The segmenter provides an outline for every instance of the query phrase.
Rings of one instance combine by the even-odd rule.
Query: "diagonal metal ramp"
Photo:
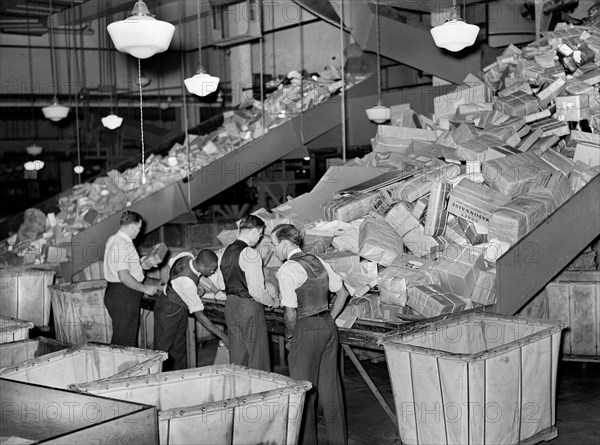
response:
[[[386,6],[380,6],[381,55],[404,64],[454,83],[461,83],[467,74],[479,72],[485,64],[484,57],[495,57],[500,51],[485,44],[480,43],[456,53],[440,49],[434,43],[430,33],[430,27],[421,23],[408,20],[394,9]],[[367,0],[343,1],[343,13],[345,26],[363,50],[377,52],[377,37],[375,5]],[[342,8],[342,0],[321,1],[313,0],[295,0],[298,4],[312,13],[338,27]],[[445,2],[442,6],[447,6]]]

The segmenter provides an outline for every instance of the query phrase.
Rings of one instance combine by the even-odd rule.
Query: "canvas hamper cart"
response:
[[[152,445],[157,443],[158,439],[156,411],[155,407],[128,402],[124,402],[86,394],[8,380],[0,379],[0,394],[2,394],[2,414],[0,418],[0,441],[15,444],[41,443],[62,445],[71,444],[76,445],[85,444],[116,443],[126,445]]]
[[[0,268],[0,313],[4,315],[30,321],[35,325],[41,327],[48,327],[50,318],[50,294],[47,286],[53,285],[55,271],[40,268],[21,267]]]
[[[556,437],[555,416],[556,375],[561,333],[565,323],[536,319],[530,319],[478,313],[467,313],[416,326],[413,332],[391,335],[381,340],[384,348],[393,390],[400,435],[403,444],[502,444],[535,443]]]
[[[61,388],[66,388],[73,384],[141,375],[160,372],[162,368],[162,363],[167,357],[167,353],[163,352],[136,348],[97,344],[88,344],[59,351],[0,370],[0,377],[9,379]]]
[[[153,405],[158,408],[160,441],[161,445],[200,444],[212,445],[217,443],[246,444],[292,445],[297,444],[306,391],[311,389],[311,382],[295,380],[276,374],[234,365],[217,365],[116,380],[77,385],[80,390],[115,399]]]
[[[77,345],[83,344],[89,341],[109,344],[112,337],[112,321],[104,304],[104,297],[106,286],[106,280],[92,280],[51,286],[49,287],[51,296],[52,308],[57,339]]]
[[[29,330],[34,327],[33,323],[27,321],[0,315],[0,344],[26,339],[29,337]]]
[[[6,343],[0,345],[0,370],[4,368],[12,366],[27,360],[29,360],[54,352],[66,349],[74,345],[44,337],[39,337],[35,339],[29,339]]]

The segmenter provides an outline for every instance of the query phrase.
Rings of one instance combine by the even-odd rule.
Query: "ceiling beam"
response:
[[[59,26],[80,25],[84,23],[96,20],[100,17],[123,13],[119,19],[125,19],[135,4],[134,0],[89,0],[84,3],[74,7],[66,9],[58,13],[54,14],[55,23]],[[176,2],[179,0],[164,0],[156,1],[148,0],[146,2],[151,12],[156,13],[155,9],[161,6]]]

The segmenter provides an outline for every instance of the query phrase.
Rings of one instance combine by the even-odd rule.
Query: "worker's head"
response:
[[[286,260],[289,252],[299,247],[302,241],[302,234],[293,224],[280,224],[273,229],[271,233],[271,240],[274,246],[276,254],[281,261]]]
[[[136,212],[130,211],[124,211],[121,216],[120,221],[120,230],[128,235],[132,240],[137,237],[141,230],[143,220],[141,215]]]
[[[196,255],[194,267],[201,272],[202,276],[206,276],[207,277],[213,275],[216,271],[218,267],[218,258],[216,254],[211,250],[207,249],[203,249]]]
[[[258,242],[262,236],[265,228],[265,224],[263,220],[257,216],[253,215],[249,215],[242,218],[239,223],[238,227],[239,233],[238,237],[241,238],[248,243],[249,246],[254,247]]]

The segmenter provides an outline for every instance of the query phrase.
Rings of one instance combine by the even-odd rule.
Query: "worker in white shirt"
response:
[[[306,395],[306,404],[303,416],[299,444],[317,444],[316,411],[316,400],[323,411],[327,436],[329,444],[347,444],[347,429],[343,396],[338,369],[338,358],[339,336],[334,320],[340,314],[347,300],[348,293],[340,276],[332,270],[331,266],[316,256],[304,253],[299,247],[302,242],[302,235],[296,227],[290,224],[282,224],[275,227],[271,233],[271,239],[278,257],[283,261],[287,260],[278,270],[277,275],[281,296],[281,304],[284,308],[284,322],[289,354],[288,358],[290,377],[300,380],[309,380],[313,385],[313,389]],[[336,296],[330,311],[329,304],[330,292],[335,292]]]
[[[263,235],[265,224],[262,219],[254,215],[243,217],[239,224],[237,239],[225,249],[220,264],[225,290],[227,297],[224,313],[228,331],[230,358],[230,362],[261,370],[270,371],[270,358],[267,328],[264,307],[278,307],[278,296],[271,296],[265,287],[262,260],[259,254],[254,248]]]
[[[109,238],[106,244],[103,263],[104,275],[107,281],[104,302],[112,321],[113,334],[111,340],[111,344],[126,346],[136,346],[139,325],[141,300],[143,294],[153,295],[161,290],[158,286],[143,285],[144,275],[144,269],[149,269],[157,266],[152,258],[140,258],[133,241],[140,232],[142,224],[142,218],[140,214],[130,211],[124,211],[120,219],[120,227],[118,232]]]
[[[204,326],[223,341],[227,345],[227,336],[210,321],[203,312],[204,306],[200,298],[205,292],[203,288],[198,286],[201,276],[209,277],[214,274],[218,266],[218,257],[212,250],[204,249],[199,252],[196,257],[190,252],[180,253],[169,261],[170,274],[168,282],[163,292],[159,293],[154,309],[154,349],[168,352],[169,357],[163,365],[163,370],[186,369],[186,347],[185,336],[188,324],[188,310]]]

